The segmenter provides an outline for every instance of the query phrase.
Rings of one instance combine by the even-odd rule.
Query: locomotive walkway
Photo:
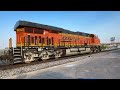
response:
[[[113,51],[112,51],[101,56],[101,54],[96,55],[98,56],[93,56],[89,58],[83,59],[83,60],[70,63],[62,65],[52,67],[45,69],[35,71],[26,73],[19,75],[11,77],[9,78],[18,79],[119,79],[120,77],[120,49],[117,50]]]

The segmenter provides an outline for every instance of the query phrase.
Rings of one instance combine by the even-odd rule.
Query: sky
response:
[[[114,37],[116,38],[116,42],[120,41],[120,11],[0,11],[0,48],[3,48],[8,47],[9,43],[9,38],[12,37],[13,41],[13,46],[17,45],[16,44],[16,34],[14,30],[14,26],[15,24],[18,20],[22,20],[34,22],[42,24],[50,25],[63,28],[69,30],[74,31],[78,31],[83,32],[97,34],[101,41],[101,43],[110,43],[110,37]]]

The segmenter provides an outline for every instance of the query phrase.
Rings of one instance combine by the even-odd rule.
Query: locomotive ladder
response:
[[[21,52],[22,48],[13,48],[13,63],[18,63],[22,62],[22,50]]]

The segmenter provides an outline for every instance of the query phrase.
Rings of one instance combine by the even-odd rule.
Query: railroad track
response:
[[[0,70],[7,70],[7,69],[13,69],[14,68],[24,67],[24,66],[35,65],[35,64],[42,64],[42,63],[47,63],[48,62],[60,61],[60,60],[64,60],[64,59],[71,59],[71,58],[76,58],[76,57],[83,57],[83,56],[87,56],[90,57],[91,55],[97,54],[97,53],[92,53],[92,54],[85,53],[86,54],[72,55],[72,56],[65,56],[65,57],[58,58],[57,60],[56,59],[50,59],[46,61],[35,61],[31,63],[25,63],[25,64],[22,64],[20,63],[20,64],[15,64],[15,65],[2,65],[0,66]],[[118,48],[117,49],[105,50],[105,51],[102,51],[98,53],[102,53],[102,52],[109,52],[109,51],[117,50]],[[119,48],[120,49],[120,48]]]

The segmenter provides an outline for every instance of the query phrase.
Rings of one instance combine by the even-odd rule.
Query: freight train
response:
[[[9,61],[13,64],[22,62],[23,63],[29,63],[33,61],[40,60],[46,61],[47,60],[51,58],[56,58],[63,57],[67,55],[79,54],[86,51],[88,53],[100,52],[101,50],[100,44],[100,40],[95,34],[91,34],[82,32],[75,32],[61,28],[48,25],[41,24],[32,22],[19,20],[20,21],[17,21],[14,27],[14,31],[16,32],[16,47],[12,47],[12,38],[9,39],[9,49],[7,54],[0,58],[3,59],[9,59]]]

